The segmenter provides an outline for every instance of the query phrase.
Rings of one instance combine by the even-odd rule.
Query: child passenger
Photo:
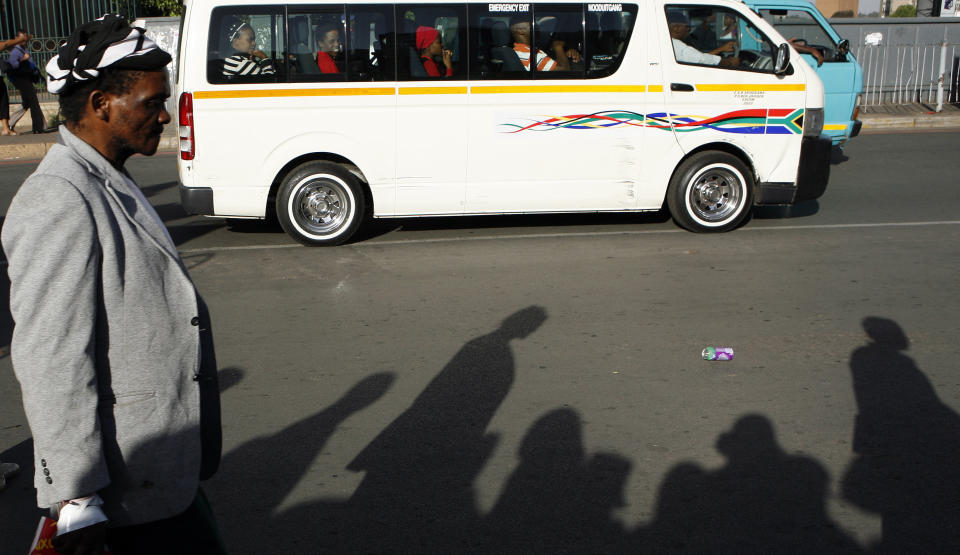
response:
[[[276,71],[272,62],[263,51],[257,49],[255,33],[252,27],[238,18],[231,18],[227,20],[225,35],[230,47],[234,50],[233,54],[225,58],[222,71],[225,76],[232,77],[237,76],[274,75]]]
[[[423,66],[428,75],[432,77],[451,77],[453,74],[452,51],[444,49],[439,33],[436,28],[425,26],[419,26],[416,32],[416,47],[420,55]],[[441,74],[435,61],[435,57],[441,57],[446,69],[445,73]]]

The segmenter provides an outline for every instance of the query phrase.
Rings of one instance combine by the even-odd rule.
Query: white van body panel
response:
[[[620,66],[612,75],[595,79],[461,80],[212,84],[207,81],[206,59],[211,12],[217,6],[273,5],[266,0],[190,0],[186,6],[177,94],[192,93],[196,159],[179,161],[181,186],[213,189],[213,215],[265,218],[271,188],[297,160],[328,158],[356,166],[371,196],[374,217],[545,212],[660,210],[673,173],[688,154],[721,143],[742,154],[758,182],[795,183],[798,175],[802,130],[777,131],[780,120],[802,117],[805,109],[823,107],[823,89],[813,69],[792,50],[792,74],[780,75],[680,64],[675,60],[664,5],[717,5],[742,15],[778,45],[786,41],[774,29],[739,2],[727,0],[637,2],[637,17]],[[756,132],[747,133],[719,128],[712,123],[742,113],[756,114]],[[577,127],[556,125],[585,115],[611,118],[615,125]],[[327,5],[320,1],[286,0],[275,5]],[[670,90],[674,82],[692,85],[690,93]],[[426,0],[420,4],[444,4],[436,0]],[[364,5],[393,4],[374,0]]]

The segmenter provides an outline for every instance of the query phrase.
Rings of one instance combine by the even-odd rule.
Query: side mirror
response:
[[[788,70],[790,59],[790,51],[788,43],[781,43],[777,49],[776,60],[774,67],[774,73],[778,75],[783,75]]]
[[[848,39],[843,39],[838,43],[837,48],[842,56],[846,56],[848,54],[850,47],[850,43]]]

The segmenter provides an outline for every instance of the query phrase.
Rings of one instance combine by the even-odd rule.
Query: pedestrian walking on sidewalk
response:
[[[170,94],[166,68],[172,57],[117,15],[107,15],[77,28],[46,66],[49,91],[57,95],[65,122],[54,145],[11,202],[0,234],[10,282],[10,310],[14,323],[10,354],[33,439],[38,507],[49,508],[58,525],[54,545],[60,554],[100,553],[106,543],[115,554],[224,553],[216,524],[199,482],[212,476],[219,465],[221,445],[219,390],[209,315],[163,222],[123,165],[132,154],[154,155],[170,115],[164,105]]]
[[[19,29],[17,37],[23,41],[12,48],[8,61],[11,68],[7,73],[7,77],[20,93],[24,108],[30,111],[33,133],[43,133],[46,127],[45,119],[39,102],[33,80],[39,75],[35,64],[31,58],[29,50],[26,45],[30,35],[23,29]]]
[[[16,135],[9,122],[10,117],[9,110],[9,97],[6,85],[2,78],[11,68],[8,60],[0,60],[0,135],[7,136]],[[18,35],[12,39],[0,41],[0,52],[4,51],[14,46],[26,43],[29,37],[26,35]]]

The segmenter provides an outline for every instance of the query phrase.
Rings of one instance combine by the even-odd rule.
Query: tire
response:
[[[302,164],[289,173],[279,187],[276,202],[276,210],[279,222],[286,233],[302,244],[310,246],[330,246],[342,244],[355,234],[365,216],[366,202],[364,189],[359,179],[340,164],[322,161],[315,161]]]
[[[719,232],[731,230],[743,224],[750,215],[753,202],[754,181],[751,172],[739,158],[728,153],[716,151],[706,151],[695,154],[683,162],[674,173],[667,192],[667,201],[671,215],[679,226],[694,232]]]

